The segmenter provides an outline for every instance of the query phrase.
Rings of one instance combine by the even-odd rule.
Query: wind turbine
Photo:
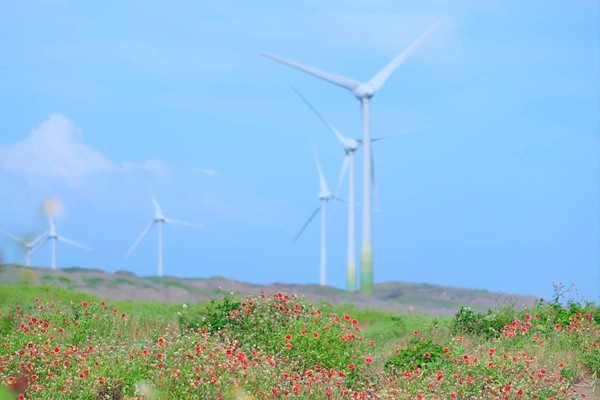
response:
[[[49,230],[41,236],[39,243],[34,246],[41,247],[45,243],[50,240],[52,241],[52,251],[51,268],[56,270],[56,242],[58,241],[90,251],[93,250],[89,247],[81,244],[74,241],[61,236],[57,234],[56,226],[51,216],[48,216]]]
[[[326,240],[327,236],[326,231],[326,205],[331,200],[341,200],[334,195],[330,190],[325,180],[321,165],[315,146],[313,145],[313,152],[318,171],[320,191],[319,191],[318,196],[320,204],[313,212],[303,225],[293,240],[294,243],[301,235],[318,213],[321,212],[321,239],[320,262],[320,286],[326,286]]]
[[[345,155],[335,194],[338,193],[347,170],[349,175],[348,180],[348,237],[347,256],[348,260],[347,271],[347,290],[354,293],[357,289],[356,281],[355,246],[355,211],[354,188],[354,155],[356,151],[362,143],[362,139],[357,139],[348,137],[341,134],[338,129],[326,120],[318,111],[297,89],[292,86],[292,88],[302,100],[316,115],[334,135],[344,150]],[[403,131],[399,133],[386,136],[371,138],[371,142],[373,142],[397,136],[410,132],[426,129],[425,127],[421,127]],[[375,186],[374,158],[371,153],[371,176],[373,185]]]
[[[126,258],[130,256],[139,244],[147,235],[156,223],[158,226],[158,276],[163,277],[164,256],[163,251],[163,225],[167,223],[197,228],[202,228],[202,226],[166,217],[164,215],[157,201],[153,191],[151,188],[150,192],[155,212],[153,220],[150,223],[144,230],[138,239],[133,244],[126,255]]]
[[[348,90],[354,94],[361,104],[361,113],[364,150],[363,165],[363,200],[362,229],[361,274],[361,294],[372,294],[373,274],[373,258],[371,238],[371,182],[372,178],[371,165],[370,108],[370,100],[385,83],[394,72],[418,47],[435,29],[441,21],[439,20],[420,36],[383,68],[370,80],[366,82],[362,82],[346,77],[334,74],[275,55],[268,53],[261,53],[266,57],[304,72]]]
[[[6,237],[18,243],[23,247],[24,247],[26,252],[25,256],[22,261],[26,266],[30,266],[31,262],[31,257],[42,239],[48,234],[48,230],[35,239],[31,240],[15,236],[11,234],[2,232],[1,234]]]

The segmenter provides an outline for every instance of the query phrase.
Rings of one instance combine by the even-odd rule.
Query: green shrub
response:
[[[412,371],[416,368],[424,369],[433,366],[437,368],[445,361],[445,356],[444,349],[441,345],[434,343],[431,339],[425,340],[419,338],[415,338],[410,341],[409,347],[403,349],[397,350],[396,354],[387,360],[385,364],[385,368],[388,372],[401,373],[407,371]]]
[[[516,313],[513,308],[504,307],[495,312],[491,310],[484,314],[469,307],[462,306],[456,315],[451,326],[451,332],[456,335],[469,335],[478,336],[487,339],[500,337],[505,326],[512,323],[517,317]]]

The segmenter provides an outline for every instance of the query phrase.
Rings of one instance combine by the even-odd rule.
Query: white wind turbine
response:
[[[326,182],[318,155],[313,143],[313,151],[316,164],[318,169],[320,190],[318,196],[320,203],[319,207],[317,207],[303,225],[296,236],[294,237],[293,242],[297,240],[317,214],[321,211],[321,239],[320,262],[320,286],[326,286],[326,240],[327,236],[326,231],[326,205],[331,200],[341,200],[334,195],[330,190]]]
[[[362,143],[362,139],[357,139],[348,137],[341,134],[338,129],[326,120],[318,111],[297,89],[292,86],[292,88],[303,101],[317,116],[327,127],[334,135],[344,150],[345,155],[335,194],[338,193],[346,172],[348,172],[348,237],[347,256],[348,260],[347,271],[347,287],[348,291],[353,292],[357,290],[356,279],[355,248],[355,207],[354,184],[355,180],[354,175],[354,155],[356,151]],[[381,137],[371,138],[371,142],[377,141],[402,135],[406,133],[427,129],[422,127],[403,131],[399,133]],[[375,181],[374,158],[371,152],[371,174],[372,182],[375,188]]]
[[[22,261],[26,266],[31,266],[31,257],[35,251],[40,242],[48,233],[48,230],[35,239],[31,240],[15,236],[11,234],[2,232],[1,234],[6,237],[20,244],[25,250],[26,254]]]
[[[153,191],[151,188],[150,192],[155,212],[153,220],[144,230],[138,239],[133,244],[126,255],[126,258],[130,256],[139,244],[147,235],[155,224],[157,224],[158,232],[158,276],[163,277],[164,256],[163,249],[163,225],[167,223],[191,227],[194,228],[202,228],[202,226],[166,217],[164,215],[157,201]]]
[[[41,247],[45,243],[50,240],[52,241],[51,246],[52,244],[51,252],[52,250],[51,267],[52,269],[56,269],[56,242],[58,241],[90,251],[93,250],[89,247],[81,244],[74,241],[61,236],[57,234],[56,226],[51,216],[48,216],[49,228],[47,232],[43,234],[39,242],[34,246]]]
[[[366,82],[362,82],[346,77],[334,74],[281,57],[268,53],[262,53],[262,55],[299,70],[351,91],[360,102],[364,151],[363,164],[363,197],[361,271],[361,294],[372,294],[373,274],[373,262],[371,236],[371,182],[372,178],[371,169],[371,159],[370,114],[369,106],[370,100],[385,83],[393,73],[417,48],[434,30],[439,24],[441,20],[437,20],[428,30],[409,45],[404,51],[399,54],[370,80]]]

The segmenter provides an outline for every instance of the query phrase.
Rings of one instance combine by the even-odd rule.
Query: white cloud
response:
[[[147,160],[140,163],[128,162],[123,162],[121,170],[124,172],[143,172],[150,175],[156,179],[160,181],[164,181],[168,180],[174,170],[166,163],[160,160]]]
[[[55,113],[33,130],[23,141],[7,146],[0,146],[0,167],[15,174],[24,176],[30,181],[40,178],[55,179],[74,187],[81,185],[89,174],[111,172],[117,171],[119,167],[112,162],[100,152],[84,143],[82,131],[67,117],[59,113]]]
[[[122,174],[129,175],[139,173],[145,173],[160,181],[167,181],[172,174],[173,170],[168,164],[160,160],[148,160],[141,162],[128,162],[116,163],[112,161],[100,151],[84,143],[82,130],[78,127],[67,117],[59,113],[54,113],[37,127],[23,140],[11,145],[0,145],[0,169],[25,178],[31,185],[47,189],[55,184],[61,184],[76,189],[82,189],[92,175],[105,174]],[[205,174],[217,173],[213,170],[206,170]]]
[[[192,174],[195,175],[202,175],[213,178],[220,176],[220,174],[217,170],[210,168],[201,168],[197,167],[192,169]]]

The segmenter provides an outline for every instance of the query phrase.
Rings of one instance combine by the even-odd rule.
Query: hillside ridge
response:
[[[118,300],[140,300],[162,302],[204,302],[216,298],[227,292],[234,292],[239,296],[256,295],[261,292],[280,291],[304,297],[308,301],[313,303],[350,304],[362,309],[373,309],[403,313],[413,313],[435,315],[453,315],[463,306],[469,306],[480,311],[484,311],[506,305],[518,308],[533,306],[539,299],[535,296],[510,294],[480,290],[443,286],[424,283],[394,282],[383,282],[374,284],[374,294],[370,297],[331,287],[324,287],[314,284],[296,284],[276,282],[268,285],[264,285],[242,282],[222,277],[200,278],[154,277],[143,277],[127,271],[108,272],[98,269],[66,268],[53,270],[45,267],[28,267],[12,264],[2,264],[0,268],[0,282],[7,283],[47,284],[85,292],[107,299]]]

